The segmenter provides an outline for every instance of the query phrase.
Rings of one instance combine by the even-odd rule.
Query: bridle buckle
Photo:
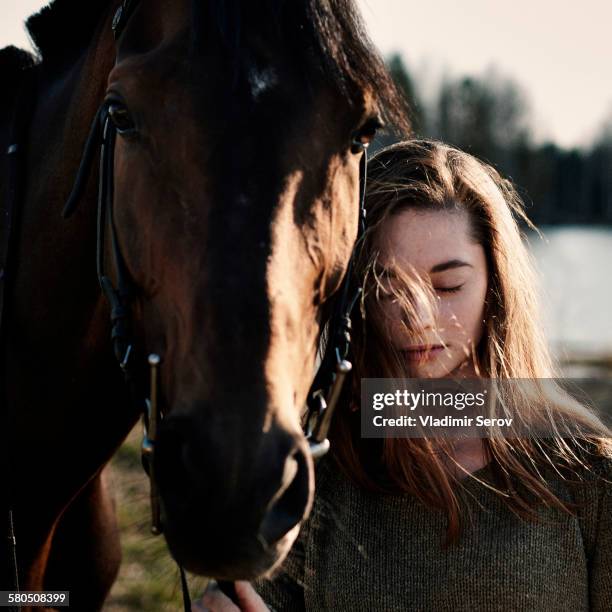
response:
[[[141,446],[141,459],[144,470],[148,474],[150,482],[151,524],[151,534],[158,535],[162,533],[161,509],[157,483],[154,472],[154,457],[158,423],[161,416],[158,401],[158,368],[161,361],[159,355],[152,353],[148,358],[150,369],[150,398],[145,400],[146,410],[143,414],[143,438]]]
[[[132,351],[133,347],[132,344],[129,344],[121,361],[119,365],[124,374],[127,373],[128,364]]]

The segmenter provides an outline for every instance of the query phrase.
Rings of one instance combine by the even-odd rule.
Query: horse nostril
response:
[[[302,520],[307,511],[310,493],[308,464],[304,452],[300,449],[294,452],[287,460],[285,468],[286,479],[288,483],[268,508],[260,527],[260,535],[268,545],[273,545]]]

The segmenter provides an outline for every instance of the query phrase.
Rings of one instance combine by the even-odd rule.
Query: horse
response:
[[[23,590],[71,589],[71,604],[80,610],[100,609],[119,569],[120,555],[117,525],[103,469],[139,418],[142,405],[132,400],[117,361],[117,316],[129,325],[131,342],[121,364],[130,363],[132,389],[138,397],[149,397],[147,354],[159,355],[157,394],[164,416],[158,428],[153,462],[162,510],[164,536],[174,558],[188,571],[227,580],[254,578],[280,564],[309,511],[314,490],[313,462],[300,424],[315,369],[317,346],[343,282],[357,234],[361,149],[371,140],[382,119],[408,130],[401,101],[350,0],[143,0],[139,2],[56,0],[26,21],[37,56],[10,48],[0,52],[5,95],[0,100],[0,140],[6,152],[0,170],[5,203],[10,196],[18,202],[10,223],[0,226],[2,313],[0,401],[3,419],[2,516],[18,547],[0,546],[2,589],[12,588],[15,569]],[[129,297],[120,316],[109,305],[95,275],[103,267],[111,284],[129,278]],[[101,188],[112,201],[112,210],[97,220]],[[109,131],[105,155],[88,145]],[[21,176],[11,183],[10,163],[20,154]],[[73,193],[68,219],[60,214]],[[24,136],[16,147],[14,133]]]

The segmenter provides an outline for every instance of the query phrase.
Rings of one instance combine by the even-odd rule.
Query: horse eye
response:
[[[135,125],[126,106],[118,102],[114,102],[109,105],[108,112],[110,118],[117,131],[121,135],[129,135],[135,131]]]
[[[373,140],[377,132],[377,130],[383,127],[383,123],[379,117],[369,117],[354,134],[353,139],[353,145],[352,149],[355,153],[360,151],[363,147],[367,147]]]

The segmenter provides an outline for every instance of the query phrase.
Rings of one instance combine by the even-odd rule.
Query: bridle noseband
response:
[[[351,344],[351,314],[362,291],[361,287],[355,287],[351,294],[352,272],[354,261],[365,232],[365,195],[367,172],[367,144],[354,141],[351,149],[353,153],[363,152],[360,161],[359,212],[358,233],[355,247],[351,255],[340,290],[340,298],[332,314],[325,353],[307,396],[307,407],[305,433],[312,457],[316,460],[326,454],[331,446],[327,437],[345,379],[352,369],[352,363],[348,360]]]

